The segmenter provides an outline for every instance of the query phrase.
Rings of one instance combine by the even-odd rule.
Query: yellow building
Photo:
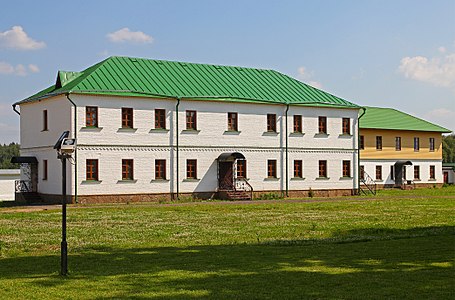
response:
[[[361,116],[359,124],[360,130],[359,142],[360,148],[360,174],[361,180],[368,184],[374,184],[379,187],[388,187],[425,186],[441,185],[443,181],[442,166],[442,133],[450,133],[450,130],[396,110],[388,108],[366,107],[365,114]]]

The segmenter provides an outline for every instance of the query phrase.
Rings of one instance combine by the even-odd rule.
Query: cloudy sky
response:
[[[11,104],[53,84],[58,70],[79,71],[109,56],[121,55],[170,60],[274,69],[360,105],[393,107],[443,126],[455,131],[455,0],[394,0],[348,1],[331,0],[261,1],[235,0],[151,1],[26,1],[16,0],[2,2],[0,25],[0,143],[19,142],[19,117],[11,110]]]

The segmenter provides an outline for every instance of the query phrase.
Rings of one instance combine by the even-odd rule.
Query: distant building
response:
[[[56,82],[48,88],[14,105],[20,107],[20,133],[22,162],[30,166],[29,171],[22,174],[24,181],[30,180],[30,188],[48,200],[59,201],[61,190],[61,166],[52,147],[62,132],[68,129],[78,141],[73,163],[68,169],[68,193],[73,201],[92,202],[145,201],[184,194],[205,198],[213,197],[236,199],[251,199],[251,188],[256,193],[279,193],[305,197],[310,189],[317,195],[351,195],[358,189],[358,116],[360,107],[352,103],[307,85],[281,73],[271,70],[165,61],[123,57],[111,57],[81,72],[58,72]]]
[[[443,182],[446,184],[454,184],[455,182],[455,163],[444,163],[442,164],[443,168]]]
[[[442,133],[452,132],[447,129],[397,110],[388,108],[366,107],[365,115],[361,116],[359,124],[360,128],[360,168],[361,177],[375,183],[380,187],[429,186],[442,185],[443,181],[442,164]]]
[[[8,201],[15,200],[15,182],[20,179],[20,170],[18,169],[0,169],[0,201]]]

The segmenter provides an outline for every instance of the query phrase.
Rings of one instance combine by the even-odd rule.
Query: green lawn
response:
[[[178,206],[153,204],[68,207],[69,277],[59,277],[60,210],[29,212],[16,212],[17,208],[0,208],[0,299],[100,299],[123,298],[143,299],[154,298],[173,299],[201,298],[286,299],[292,298],[417,299],[454,299],[455,275],[455,187],[434,190],[381,192],[375,201],[359,198],[340,198],[336,201],[308,203],[272,202],[264,201],[256,204],[192,203]]]

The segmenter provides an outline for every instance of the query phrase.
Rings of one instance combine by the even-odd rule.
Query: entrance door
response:
[[[219,189],[222,190],[233,190],[234,186],[233,187],[234,182],[233,173],[233,162],[219,162]]]
[[[443,179],[444,183],[448,184],[449,182],[448,183],[449,179],[449,175],[448,177],[449,173],[448,172],[444,172],[444,174]]]

